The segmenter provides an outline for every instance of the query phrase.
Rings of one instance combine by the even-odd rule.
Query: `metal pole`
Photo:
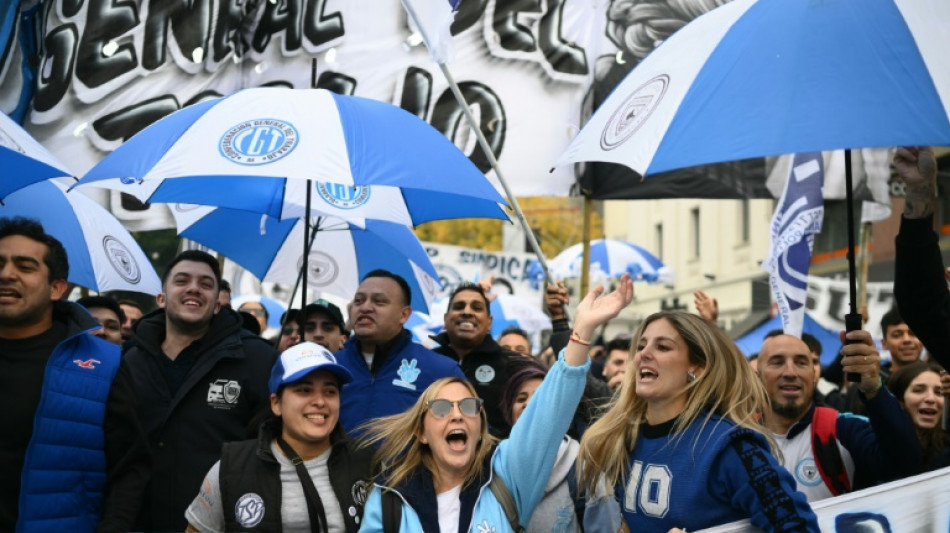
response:
[[[459,88],[447,66],[443,62],[437,61],[439,66],[454,95],[462,110],[471,129],[475,133],[477,141],[491,164],[519,221],[526,233],[530,246],[536,255],[543,270],[548,283],[555,283],[549,272],[548,265],[535,236],[526,219],[501,170],[497,160]],[[403,5],[419,31],[427,45],[431,42],[424,25],[420,24],[411,1],[403,1]]]
[[[582,250],[582,265],[580,287],[580,297],[586,295],[589,289],[590,252],[591,212],[591,208],[592,200],[585,194],[583,204],[582,241],[583,245]]]

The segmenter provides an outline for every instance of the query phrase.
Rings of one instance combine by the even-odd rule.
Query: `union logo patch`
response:
[[[351,186],[339,184],[316,182],[316,189],[318,196],[331,206],[343,209],[354,209],[366,204],[371,196],[370,186]]]
[[[219,150],[222,156],[236,163],[244,165],[261,165],[271,163],[281,159],[294,150],[298,144],[299,136],[295,127],[291,124],[282,120],[262,118],[245,121],[231,127],[221,138],[219,142]]]
[[[107,257],[115,271],[126,281],[132,284],[137,284],[141,279],[141,271],[130,250],[120,241],[110,235],[103,238],[102,244]]]
[[[669,84],[669,76],[663,74],[657,76],[643,84],[629,95],[610,117],[602,133],[600,145],[603,150],[613,150],[625,142],[642,126],[659,104],[663,97]]]

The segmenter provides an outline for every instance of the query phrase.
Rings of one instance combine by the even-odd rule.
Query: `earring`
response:
[[[692,370],[691,369],[687,371],[687,382],[690,383],[696,380],[696,376]]]

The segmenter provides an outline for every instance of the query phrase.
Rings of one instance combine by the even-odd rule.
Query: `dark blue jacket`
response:
[[[355,336],[349,339],[335,355],[339,363],[348,369],[353,376],[353,381],[345,385],[341,393],[341,423],[348,434],[355,435],[354,428],[373,418],[401,413],[413,405],[424,390],[436,380],[446,377],[467,379],[456,361],[448,357],[438,354],[411,340],[411,333],[404,329],[393,342],[377,347],[372,369],[368,367],[359,347],[359,341]]]
[[[100,325],[77,304],[57,303],[57,310],[67,312],[68,337],[57,345],[47,362],[40,401],[36,412],[33,433],[24,460],[21,482],[17,531],[71,531],[78,532],[95,531],[101,517],[106,479],[105,433],[103,429],[107,399],[120,362],[120,347],[86,333]]]

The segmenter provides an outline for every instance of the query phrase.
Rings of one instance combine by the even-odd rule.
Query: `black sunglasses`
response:
[[[479,398],[473,398],[472,397],[462,399],[458,401],[452,401],[444,399],[436,399],[428,401],[428,410],[437,418],[443,418],[451,414],[454,405],[457,405],[461,413],[466,416],[473,417],[478,415],[483,404],[483,400]]]

